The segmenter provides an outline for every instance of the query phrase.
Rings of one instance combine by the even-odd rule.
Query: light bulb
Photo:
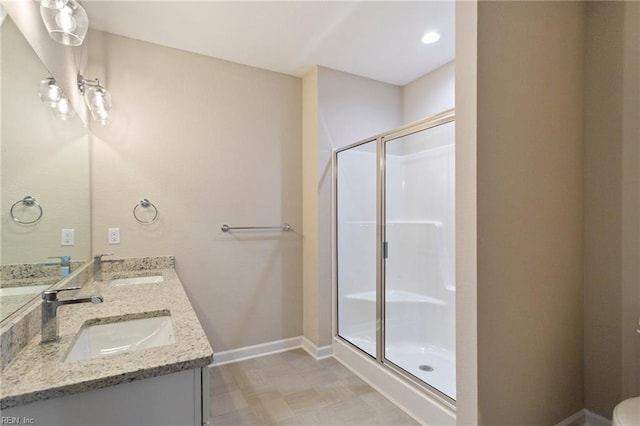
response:
[[[51,78],[47,78],[40,81],[39,90],[39,95],[42,102],[54,108],[63,95],[60,87],[56,84],[55,79]]]
[[[90,109],[100,110],[105,110],[104,94],[101,90],[96,90],[92,104],[92,108]]]
[[[62,98],[57,104],[57,110],[62,113],[67,113],[69,112],[71,108],[70,107],[69,102],[67,98]]]
[[[91,112],[93,119],[99,122],[103,125],[107,124],[109,120],[109,113],[107,110],[101,109],[95,109],[97,110],[92,110]]]
[[[50,99],[54,99],[59,98],[60,94],[60,89],[57,85],[53,84],[52,84],[48,86],[47,95]]]
[[[111,96],[107,90],[100,86],[96,87],[89,87],[86,89],[85,98],[87,105],[91,111],[98,110],[103,110],[108,113],[111,107]]]
[[[65,32],[70,32],[74,31],[77,27],[77,23],[73,16],[73,12],[71,8],[65,5],[55,16],[55,21],[59,28],[61,30]]]
[[[112,105],[111,102],[111,96],[109,92],[101,86],[100,86],[98,81],[98,86],[86,87],[85,100],[91,112],[93,119],[104,125],[109,121],[109,113]]]
[[[58,102],[55,108],[55,115],[59,118],[63,120],[69,120],[75,116],[75,110],[71,106],[69,100],[63,96]]]
[[[41,2],[40,2],[42,6],[51,9],[60,9],[64,7],[67,4],[68,0],[41,0]]]

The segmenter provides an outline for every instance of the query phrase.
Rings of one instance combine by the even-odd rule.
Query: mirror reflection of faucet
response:
[[[49,259],[59,259],[59,261],[55,262],[39,263],[38,265],[39,267],[59,265],[60,267],[60,273],[61,279],[69,275],[71,271],[71,260],[70,256],[50,256]]]
[[[62,291],[79,290],[82,287],[70,287],[53,290],[47,290],[42,293],[42,310],[41,333],[41,343],[55,342],[59,340],[59,330],[57,316],[57,310],[60,306],[68,304],[86,303],[90,302],[96,304],[104,302],[104,297],[96,295],[87,297],[64,299],[62,300],[58,299],[58,293]]]
[[[103,260],[102,258],[105,256],[111,256],[114,254],[101,254],[94,256],[93,270],[94,274],[94,280],[98,281],[102,281],[102,263],[120,263],[124,262],[124,259],[115,259]]]

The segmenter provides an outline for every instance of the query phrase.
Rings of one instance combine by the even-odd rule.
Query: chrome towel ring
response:
[[[43,210],[42,206],[38,203],[34,197],[30,196],[25,196],[23,199],[19,200],[12,205],[10,209],[10,214],[12,219],[16,222],[23,225],[28,225],[33,224],[37,222],[42,218],[43,214]],[[24,221],[19,219],[14,213],[14,209],[19,205],[23,205],[27,207],[35,206],[39,209],[39,213],[38,217],[33,220],[29,221]]]
[[[139,223],[144,224],[149,224],[154,223],[157,219],[159,214],[158,210],[155,205],[145,198],[138,203],[133,209],[133,216]],[[154,210],[154,214],[152,218],[148,220],[143,220],[138,217],[139,212],[138,211],[139,208],[151,208]]]

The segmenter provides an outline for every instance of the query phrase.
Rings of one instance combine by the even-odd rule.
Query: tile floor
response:
[[[213,426],[270,425],[415,425],[419,424],[333,358],[317,361],[301,349],[281,353],[212,368],[210,378],[210,409]]]

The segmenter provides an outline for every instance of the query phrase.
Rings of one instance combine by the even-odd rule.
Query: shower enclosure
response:
[[[454,403],[456,397],[455,374],[455,260],[454,110],[450,110],[391,132],[345,147],[335,152],[335,246],[337,287],[337,337],[378,362],[380,368],[390,370],[444,400]]]

